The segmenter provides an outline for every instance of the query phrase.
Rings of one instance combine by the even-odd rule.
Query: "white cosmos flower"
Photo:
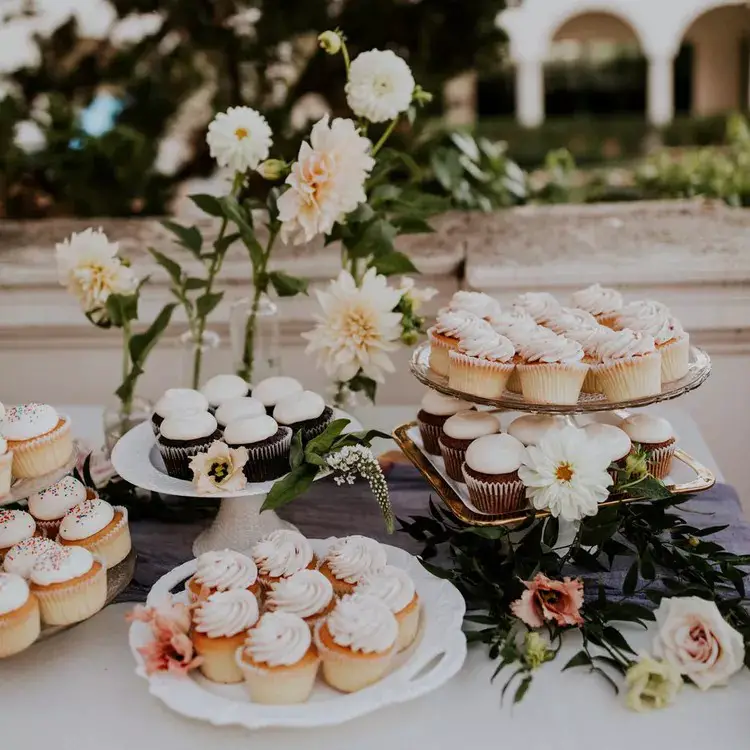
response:
[[[526,487],[526,496],[537,510],[548,509],[553,516],[572,522],[597,513],[599,503],[607,499],[612,479],[608,472],[609,459],[600,449],[598,443],[583,430],[571,426],[547,432],[537,446],[529,446],[523,464],[518,470],[520,478]]]
[[[409,66],[405,61],[390,50],[370,50],[357,56],[351,63],[348,82],[346,88],[347,102],[354,113],[374,123],[390,121],[409,108],[415,87],[415,82]]]
[[[391,372],[395,369],[387,353],[398,349],[402,314],[393,312],[401,296],[401,292],[388,286],[387,279],[370,268],[365,275],[359,288],[351,274],[343,270],[336,280],[331,282],[327,290],[316,292],[323,314],[315,317],[317,324],[316,329],[301,335],[309,341],[306,352],[317,354],[319,367],[323,368],[328,376],[342,382],[351,380],[361,369],[364,375],[378,382],[383,382],[385,372]]]
[[[376,163],[370,155],[371,142],[358,133],[354,122],[349,119],[334,119],[329,125],[329,118],[326,114],[312,127],[310,143],[302,142],[298,156],[285,182],[289,187],[278,199],[279,218],[282,223],[281,235],[282,241],[297,244],[313,239],[316,235],[330,233],[335,223],[367,199],[363,183]]]
[[[424,303],[430,301],[437,293],[437,289],[429,287],[419,288],[415,286],[415,280],[411,277],[404,276],[401,279],[399,290],[403,296],[410,300],[412,306],[412,310],[416,312],[421,308]]]
[[[39,124],[32,119],[17,122],[14,129],[14,144],[20,149],[28,154],[34,154],[44,149],[46,142],[46,137],[45,133]]]
[[[209,146],[211,156],[216,159],[219,166],[231,168],[234,172],[243,172],[256,169],[260,163],[268,157],[272,141],[272,132],[265,118],[254,109],[247,107],[231,107],[225,112],[217,114],[209,125],[206,139]]]
[[[118,244],[110,242],[101,229],[95,230],[90,228],[80,233],[73,233],[71,237],[56,245],[56,254],[59,282],[77,297],[83,310],[88,313],[101,311],[111,294],[128,294],[134,292],[137,286],[137,279],[131,269],[122,263],[118,255]]]

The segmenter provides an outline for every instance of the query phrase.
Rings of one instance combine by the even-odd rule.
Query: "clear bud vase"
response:
[[[178,346],[180,350],[180,357],[178,378],[181,387],[198,389],[203,382],[211,375],[216,374],[216,365],[218,357],[218,352],[221,342],[219,334],[213,331],[203,331],[200,345],[192,331],[187,331],[178,338]]]
[[[264,293],[236,300],[230,307],[230,339],[235,372],[250,382],[256,382],[270,376],[281,374],[280,331],[280,315],[278,306]]]
[[[105,409],[103,417],[103,424],[105,440],[105,450],[108,458],[119,439],[134,427],[151,418],[153,407],[152,403],[142,397],[134,396],[130,405],[126,405],[120,400],[111,403]]]

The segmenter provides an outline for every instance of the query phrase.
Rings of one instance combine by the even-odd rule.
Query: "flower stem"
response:
[[[132,332],[129,320],[125,320],[122,325],[123,337],[122,372],[122,380],[123,384],[128,380],[131,365],[129,348]],[[131,389],[126,396],[121,401],[121,413],[120,436],[125,435],[129,428],[129,423],[132,412],[133,400],[133,394]]]
[[[350,67],[350,56],[345,42],[342,38],[341,43],[341,53],[343,57],[348,81],[349,77]]]
[[[344,408],[347,404],[347,397],[349,389],[347,383],[343,381],[338,381],[336,385],[336,390],[333,401],[333,405],[338,408]]]
[[[371,155],[374,157],[384,145],[392,133],[400,119],[398,115],[389,125],[378,141],[373,148]]]

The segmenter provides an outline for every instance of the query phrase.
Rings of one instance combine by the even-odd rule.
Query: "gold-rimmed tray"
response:
[[[549,515],[549,511],[529,509],[507,514],[497,515],[480,514],[468,507],[468,493],[464,485],[453,481],[445,474],[442,458],[438,456],[432,456],[424,451],[417,422],[413,421],[397,427],[393,432],[393,438],[405,455],[421,473],[457,519],[468,524],[478,526],[508,526],[518,524],[527,520],[531,514],[538,518],[543,518]],[[688,481],[668,484],[668,489],[675,494],[692,494],[704,491],[712,487],[716,481],[714,474],[709,469],[679,447],[675,452],[674,458],[694,474],[694,478]],[[626,498],[608,500],[601,503],[601,507],[632,501],[636,498]]]

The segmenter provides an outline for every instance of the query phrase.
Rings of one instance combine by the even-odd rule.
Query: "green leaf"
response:
[[[266,498],[261,508],[261,512],[268,510],[274,510],[284,506],[306,492],[311,486],[318,472],[316,467],[303,464],[275,483]]]
[[[155,260],[168,274],[174,285],[178,288],[181,284],[182,274],[182,270],[180,265],[162,253],[151,247],[147,250]]]
[[[420,234],[435,233],[434,229],[424,218],[405,215],[402,217],[394,217],[392,221],[397,228],[399,234]]]
[[[332,421],[325,430],[324,432],[308,441],[305,447],[305,453],[306,457],[314,454],[321,456],[327,453],[331,448],[336,439],[350,423],[349,419],[343,418]]]
[[[377,218],[366,225],[363,232],[354,234],[352,238],[344,240],[350,256],[354,258],[361,258],[376,257],[393,252],[393,242],[397,234],[397,228],[385,218]]]
[[[621,633],[621,632],[614,627],[610,626],[606,626],[603,630],[603,635],[606,640],[617,648],[623,651],[634,654],[635,652]]]
[[[370,401],[374,404],[377,390],[377,382],[371,378],[367,377],[360,373],[348,382],[348,387],[354,392],[364,392]]]
[[[623,593],[628,596],[633,594],[635,592],[638,582],[638,562],[634,561],[630,567],[625,577],[623,584]]]
[[[224,295],[224,292],[212,292],[204,294],[197,298],[196,303],[196,308],[198,316],[205,319],[216,307],[221,301]]]
[[[214,246],[215,251],[221,255],[225,253],[231,245],[235,243],[238,239],[242,239],[240,233],[230,233],[232,234],[227,234],[215,241]]]
[[[592,666],[592,661],[588,654],[583,650],[581,650],[570,659],[562,669],[561,671],[565,671],[569,669],[584,666]]]
[[[254,269],[262,268],[264,252],[255,235],[252,223],[252,216],[250,211],[244,209],[233,196],[226,196],[220,199],[224,216],[231,221],[237,226],[241,238],[248,250]]]
[[[190,277],[185,280],[184,285],[184,289],[187,291],[194,291],[199,289],[203,289],[206,285],[206,280],[194,277]]]
[[[179,244],[187,249],[197,257],[199,258],[203,240],[200,232],[195,226],[189,227],[185,227],[169,220],[162,220],[161,224],[176,236]]]
[[[519,703],[523,699],[527,692],[532,682],[532,677],[533,676],[529,675],[522,680],[520,684],[516,690],[513,700],[514,705]]]
[[[195,194],[187,197],[200,209],[205,213],[211,216],[220,217],[224,215],[219,198],[208,194]]]
[[[401,274],[418,273],[418,269],[414,265],[410,259],[405,254],[398,251],[394,251],[384,255],[374,257],[369,266],[375,268],[378,273],[387,276]]]
[[[290,464],[292,469],[296,469],[301,466],[304,460],[304,452],[302,440],[302,431],[299,431],[294,434],[292,441],[290,453]]]
[[[111,294],[107,299],[105,306],[107,315],[113,326],[120,328],[126,323],[137,320],[138,316],[138,292],[129,295]]]
[[[460,181],[463,175],[463,168],[460,162],[459,154],[455,149],[443,148],[437,148],[431,154],[430,159],[430,163],[436,178],[441,185],[446,191],[451,192]]]
[[[473,526],[462,529],[461,533],[474,535],[484,539],[493,540],[503,539],[508,536],[508,531],[502,527],[487,527]]]
[[[308,281],[302,278],[294,277],[282,271],[272,271],[269,275],[269,279],[279,297],[291,297],[301,293],[307,294]]]
[[[401,194],[401,188],[396,185],[390,184],[384,184],[376,187],[369,196],[369,205],[372,207],[376,207],[381,204],[393,201],[398,200]]]
[[[173,302],[164,306],[147,330],[142,333],[133,335],[130,341],[129,349],[131,361],[142,366],[145,362],[148,355],[156,344],[159,338],[164,332],[170,323],[173,312],[177,305]]]
[[[545,523],[542,539],[544,544],[548,547],[553,548],[557,543],[559,532],[559,519],[555,517],[550,516]]]

